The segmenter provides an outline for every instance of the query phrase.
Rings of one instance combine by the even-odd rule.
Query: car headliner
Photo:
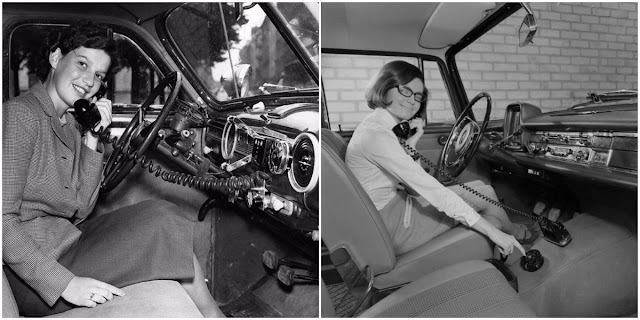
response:
[[[322,3],[322,48],[402,52],[443,56],[446,49],[457,42],[487,16],[502,6],[502,3],[439,3],[418,2],[414,3]]]

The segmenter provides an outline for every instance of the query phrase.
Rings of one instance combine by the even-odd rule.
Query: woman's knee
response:
[[[498,200],[497,193],[496,193],[494,188],[490,185],[483,185],[476,188],[477,191],[493,200]]]

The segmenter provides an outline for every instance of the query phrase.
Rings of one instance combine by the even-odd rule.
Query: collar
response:
[[[68,122],[67,119],[68,112],[65,112],[62,118],[57,118],[57,114],[55,107],[51,98],[48,93],[44,84],[40,81],[32,86],[31,91],[36,98],[40,103],[42,109],[46,115],[52,118],[56,118],[60,121],[61,125],[64,126]]]
[[[53,102],[46,89],[42,82],[38,81],[35,85],[32,86],[31,91],[36,98],[40,103],[40,105],[47,116],[52,117],[57,115],[55,109]]]
[[[388,110],[379,107],[374,110],[374,112],[375,116],[383,127],[388,128],[392,128],[399,123],[397,121]]]

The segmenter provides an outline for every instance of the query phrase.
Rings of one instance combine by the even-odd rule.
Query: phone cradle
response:
[[[539,225],[542,231],[544,238],[548,241],[556,245],[563,247],[567,245],[571,242],[572,238],[567,229],[566,230],[562,223],[552,221],[544,217],[543,219],[539,221]]]

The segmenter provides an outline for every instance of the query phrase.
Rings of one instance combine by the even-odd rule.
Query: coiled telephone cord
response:
[[[195,176],[187,173],[165,170],[159,165],[154,165],[153,160],[149,159],[144,155],[139,155],[137,151],[130,145],[123,149],[123,142],[116,137],[110,137],[110,133],[102,128],[97,130],[89,129],[93,135],[97,135],[103,143],[112,145],[114,152],[122,150],[119,161],[124,157],[135,162],[152,174],[167,182],[181,185],[197,189],[216,192],[226,195],[236,195],[239,193],[245,193],[253,188],[264,187],[266,181],[271,179],[268,174],[260,171],[256,171],[249,175],[237,176],[232,176],[228,178],[220,178],[208,176]]]
[[[505,205],[477,191],[461,182],[456,178],[452,176],[443,169],[435,165],[429,160],[405,142],[401,141],[401,145],[409,151],[413,157],[418,157],[445,177],[449,179],[471,193],[489,203],[508,211],[521,215],[539,222],[544,219],[540,216],[534,215]]]

